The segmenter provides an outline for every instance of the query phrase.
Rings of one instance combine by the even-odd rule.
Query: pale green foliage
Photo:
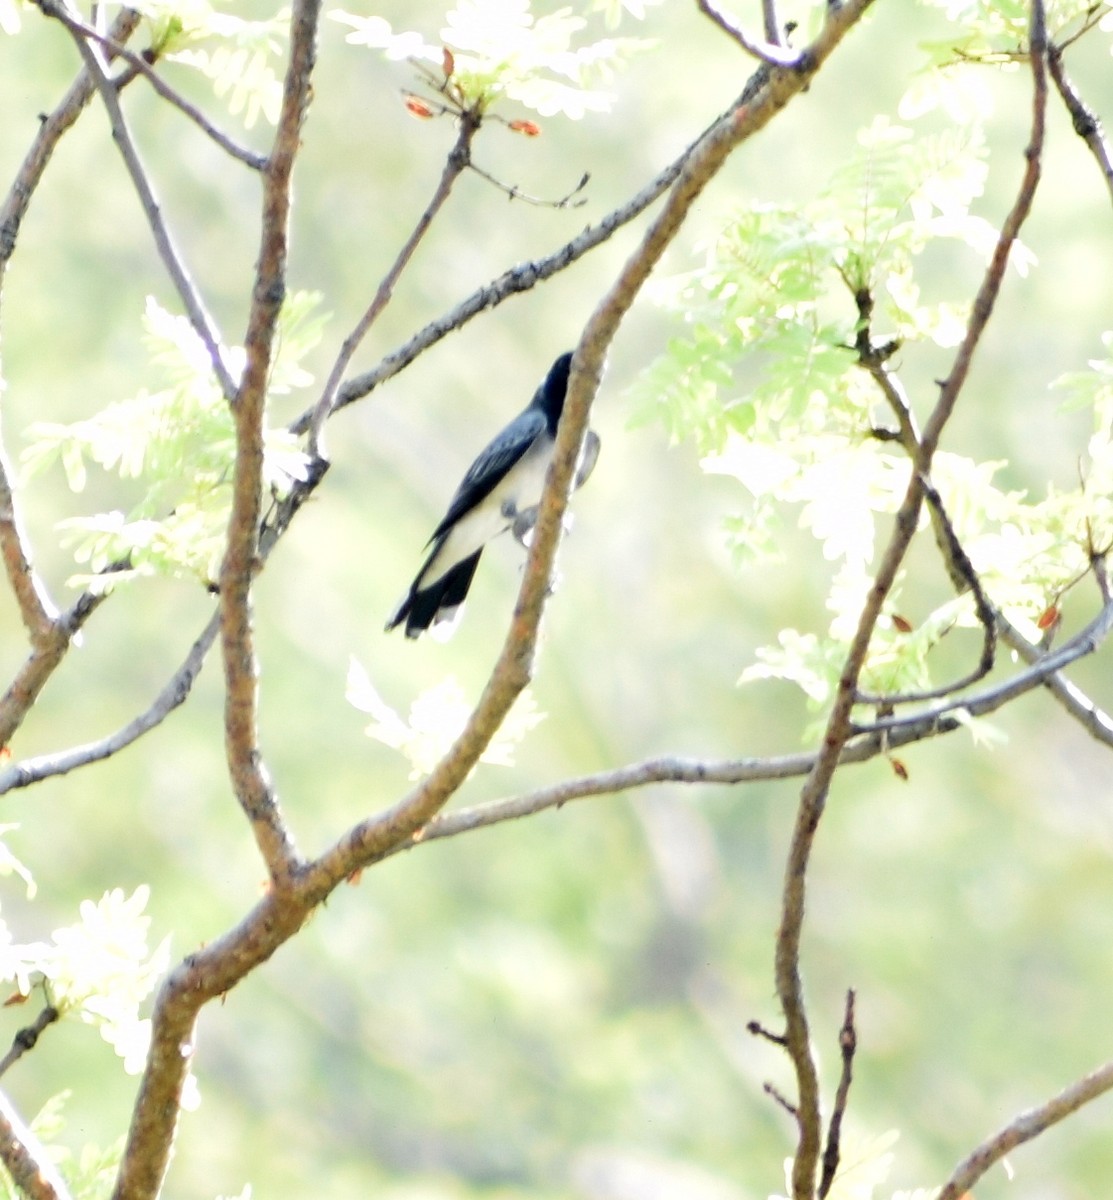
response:
[[[383,700],[372,684],[364,668],[353,659],[348,671],[347,698],[352,705],[373,718],[365,732],[403,755],[411,765],[410,780],[426,777],[461,732],[473,708],[458,681],[451,675],[419,695],[412,703],[408,718],[404,718]],[[514,749],[544,717],[537,709],[532,693],[527,689],[521,693],[480,759],[485,764],[509,766],[513,764]]]
[[[49,1147],[49,1153],[61,1170],[73,1200],[101,1200],[110,1195],[123,1153],[124,1140],[122,1136],[103,1149],[87,1143],[76,1156],[60,1141],[65,1126],[64,1107],[72,1093],[66,1091],[49,1098],[30,1123],[30,1130],[42,1145]],[[15,1186],[7,1172],[0,1168],[0,1199],[5,1200],[20,1200],[23,1195]]]
[[[602,12],[608,28],[615,28],[621,23],[623,16],[627,15],[639,20],[645,19],[646,9],[661,4],[664,0],[593,0],[591,7],[592,11]]]
[[[504,97],[544,116],[561,115],[577,119],[589,111],[604,111],[610,107],[611,96],[594,85],[607,81],[623,56],[641,44],[629,39],[607,38],[575,48],[572,40],[586,28],[587,22],[567,8],[536,18],[530,11],[528,0],[462,0],[446,15],[440,43],[430,43],[417,31],[395,33],[388,22],[377,16],[367,17],[336,9],[331,18],[354,29],[347,42],[383,51],[387,57],[439,69],[444,65],[445,47],[452,52],[452,70],[442,93],[460,107],[483,114]]]
[[[775,553],[784,512],[793,510],[833,565],[827,603],[831,621],[824,635],[791,629],[782,631],[776,645],[759,650],[743,681],[780,677],[800,687],[816,708],[828,703],[871,581],[878,521],[896,510],[908,484],[909,463],[902,448],[871,435],[875,424],[893,424],[881,391],[858,363],[856,340],[865,316],[873,345],[891,338],[904,352],[919,341],[951,348],[964,337],[969,281],[996,246],[996,229],[973,211],[987,175],[979,117],[989,103],[975,86],[955,101],[971,119],[942,133],[918,135],[881,117],[860,136],[860,150],[816,195],[798,206],[754,204],[741,209],[709,250],[703,266],[658,289],[658,296],[684,318],[686,328],[642,381],[640,419],[657,416],[675,439],[694,440],[703,453],[703,469],[735,477],[748,492],[748,511],[729,522],[730,537],[740,559]],[[1074,404],[1092,406],[1096,419],[1080,486],[1034,499],[995,482],[1002,465],[940,452],[932,472],[946,511],[991,600],[1034,640],[1039,618],[1087,568],[1089,548],[1113,545],[1113,366],[1107,358],[1060,382]],[[978,623],[969,597],[951,600],[923,615],[911,597],[904,612],[898,586],[873,636],[861,683],[868,692],[905,692],[931,686],[930,651],[951,628]],[[925,297],[920,265],[929,249],[934,257],[956,253],[974,268],[959,296]],[[919,80],[906,106],[909,112],[929,111],[934,88]],[[1035,260],[1022,246],[1013,246],[1010,263],[1023,274]]]
[[[75,559],[90,569],[71,580],[77,586],[105,587],[128,577],[158,573],[199,576],[205,582],[215,579],[219,567],[228,512],[235,441],[232,415],[214,380],[206,350],[187,320],[167,312],[149,298],[143,324],[153,373],[162,375],[163,387],[108,406],[91,418],[68,425],[40,422],[31,426],[23,463],[30,474],[59,459],[75,493],[84,489],[90,462],[140,484],[141,496],[127,512],[113,511],[62,522],[75,548]],[[280,318],[278,347],[270,382],[270,395],[283,394],[312,382],[300,361],[319,339],[323,319],[314,313],[319,298],[300,292],[289,299]],[[280,429],[267,433],[266,483],[279,494],[304,473],[305,460],[292,435]],[[233,352],[233,375],[242,369],[243,352]]]
[[[10,849],[4,840],[7,834],[13,832],[20,827],[16,824],[0,824],[0,877],[7,877],[14,875],[22,880],[26,888],[26,894],[29,899],[35,895],[35,883],[29,870]]]
[[[943,41],[923,44],[934,65],[950,64],[960,59],[990,60],[1016,57],[1019,49],[1027,45],[1031,15],[1031,0],[919,0],[925,6],[940,9],[955,28]],[[1052,42],[1060,42],[1093,14],[1110,7],[1092,0],[1047,0],[1045,7],[1048,32]]]
[[[20,13],[21,5],[20,0],[0,0],[0,33],[15,35],[21,30],[21,17]]]
[[[892,1130],[870,1139],[843,1133],[839,1166],[827,1195],[828,1200],[882,1200],[883,1193],[878,1192],[887,1181],[894,1161],[893,1147],[899,1139],[899,1131]],[[938,1188],[905,1190],[890,1193],[891,1200],[929,1200],[939,1192]],[[790,1158],[785,1164],[787,1192],[791,1193],[791,1175],[793,1163]],[[769,1200],[786,1200],[783,1196],[773,1195]]]
[[[212,82],[215,95],[225,99],[230,113],[242,116],[245,127],[251,128],[261,116],[273,124],[278,119],[283,84],[275,68],[281,68],[288,37],[289,9],[284,7],[265,20],[252,20],[215,11],[206,0],[140,0],[131,6],[141,12],[151,27],[151,47],[159,56],[197,69]]]
[[[151,920],[144,912],[150,891],[144,884],[128,898],[119,888],[106,893],[99,902],[82,901],[79,923],[54,931],[51,943],[42,947],[38,969],[48,982],[52,1003],[63,1015],[77,1011],[84,1020],[98,1027],[104,1039],[114,1048],[132,1075],[142,1068],[149,1040],[149,1022],[138,1017],[138,1008],[168,967],[170,942],[166,938],[151,952],[146,944]]]
[[[953,345],[962,334],[966,309],[956,301],[924,301],[915,277],[916,260],[934,239],[954,239],[985,256],[993,247],[993,228],[969,210],[985,181],[983,147],[977,131],[917,137],[880,117],[860,138],[861,150],[811,201],[799,206],[754,204],[738,211],[709,252],[704,266],[657,293],[671,307],[685,314],[688,330],[671,344],[669,356],[653,367],[643,389],[674,437],[694,438],[706,451],[720,450],[730,430],[761,440],[776,427],[780,445],[787,436],[813,438],[832,429],[840,436],[865,431],[873,394],[864,380],[857,379],[853,345],[859,318],[854,293],[868,288],[874,302],[873,327],[887,336]],[[744,359],[755,365],[746,396],[738,395],[730,365]]]
[[[168,938],[152,950],[147,947],[151,920],[145,913],[150,888],[140,885],[129,898],[119,888],[104,894],[99,902],[82,901],[78,923],[55,930],[49,941],[16,943],[5,925],[1,930],[0,976],[16,994],[27,996],[38,982],[44,983],[48,999],[63,1018],[72,1014],[97,1027],[122,1060],[126,1071],[133,1074],[142,1068],[149,1041],[149,1021],[139,1017],[139,1008],[167,968],[169,957]]]

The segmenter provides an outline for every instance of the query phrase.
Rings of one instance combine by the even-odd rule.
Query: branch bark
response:
[[[226,398],[231,399],[237,389],[226,363],[219,333],[190,275],[165,222],[153,186],[134,141],[120,105],[116,86],[108,74],[106,61],[99,47],[76,30],[70,29],[71,35],[106,108],[115,141],[129,174],[150,228],[159,254],[193,328],[205,347],[215,375]],[[55,0],[35,0],[42,11],[65,24],[66,10]]]
[[[1046,1131],[1050,1127],[1113,1088],[1113,1062],[1109,1062],[1071,1085],[1039,1107],[1022,1113],[997,1133],[981,1144],[958,1165],[948,1181],[939,1192],[935,1200],[961,1200],[987,1171],[1012,1150]]]
[[[45,1149],[17,1114],[6,1094],[0,1091],[0,1160],[23,1195],[30,1200],[70,1200],[70,1193]]]
[[[914,536],[923,500],[923,479],[930,476],[932,458],[966,380],[973,356],[993,312],[1012,246],[1030,210],[1039,178],[1046,105],[1046,35],[1042,0],[1033,0],[1030,45],[1033,82],[1032,118],[1023,177],[1015,201],[1002,226],[993,255],[977,293],[967,331],[922,434],[907,489],[895,519],[894,528],[864,606],[846,658],[816,764],[802,790],[788,852],[775,957],[776,989],[786,1023],[787,1050],[795,1071],[798,1090],[798,1138],[791,1179],[793,1200],[812,1200],[815,1194],[822,1130],[819,1085],[800,970],[800,947],[806,903],[806,877],[816,832],[825,808],[831,781],[853,727],[851,720],[860,675],[876,623]]]
[[[294,9],[291,21],[290,53],[277,132],[264,174],[262,237],[245,345],[244,375],[232,405],[236,436],[236,452],[227,543],[220,573],[221,645],[225,678],[225,738],[229,773],[237,799],[248,818],[274,886],[283,886],[299,866],[299,857],[281,812],[258,746],[258,673],[254,642],[251,595],[257,564],[264,473],[266,402],[277,324],[285,296],[292,176],[310,96],[310,81],[315,60],[320,0],[302,0]]]

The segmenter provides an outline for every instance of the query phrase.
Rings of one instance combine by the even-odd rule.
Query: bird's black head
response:
[[[550,433],[554,434],[563,409],[568,383],[573,352],[569,351],[563,354],[555,361],[546,378],[533,399],[533,406],[540,409],[545,415]]]

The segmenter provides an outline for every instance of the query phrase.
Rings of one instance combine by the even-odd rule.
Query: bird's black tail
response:
[[[406,595],[386,624],[386,631],[390,631],[405,621],[405,635],[414,640],[433,625],[451,621],[467,596],[482,553],[481,549],[455,565],[447,572],[426,586],[420,586],[425,567],[417,576]],[[434,547],[434,555],[439,547]]]

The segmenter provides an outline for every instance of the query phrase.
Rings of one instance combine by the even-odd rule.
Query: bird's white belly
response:
[[[454,524],[441,548],[422,574],[421,585],[426,586],[510,527],[518,513],[539,503],[543,490],[547,470],[551,457],[552,442],[547,438],[542,438],[532,446],[502,481],[477,505]]]

